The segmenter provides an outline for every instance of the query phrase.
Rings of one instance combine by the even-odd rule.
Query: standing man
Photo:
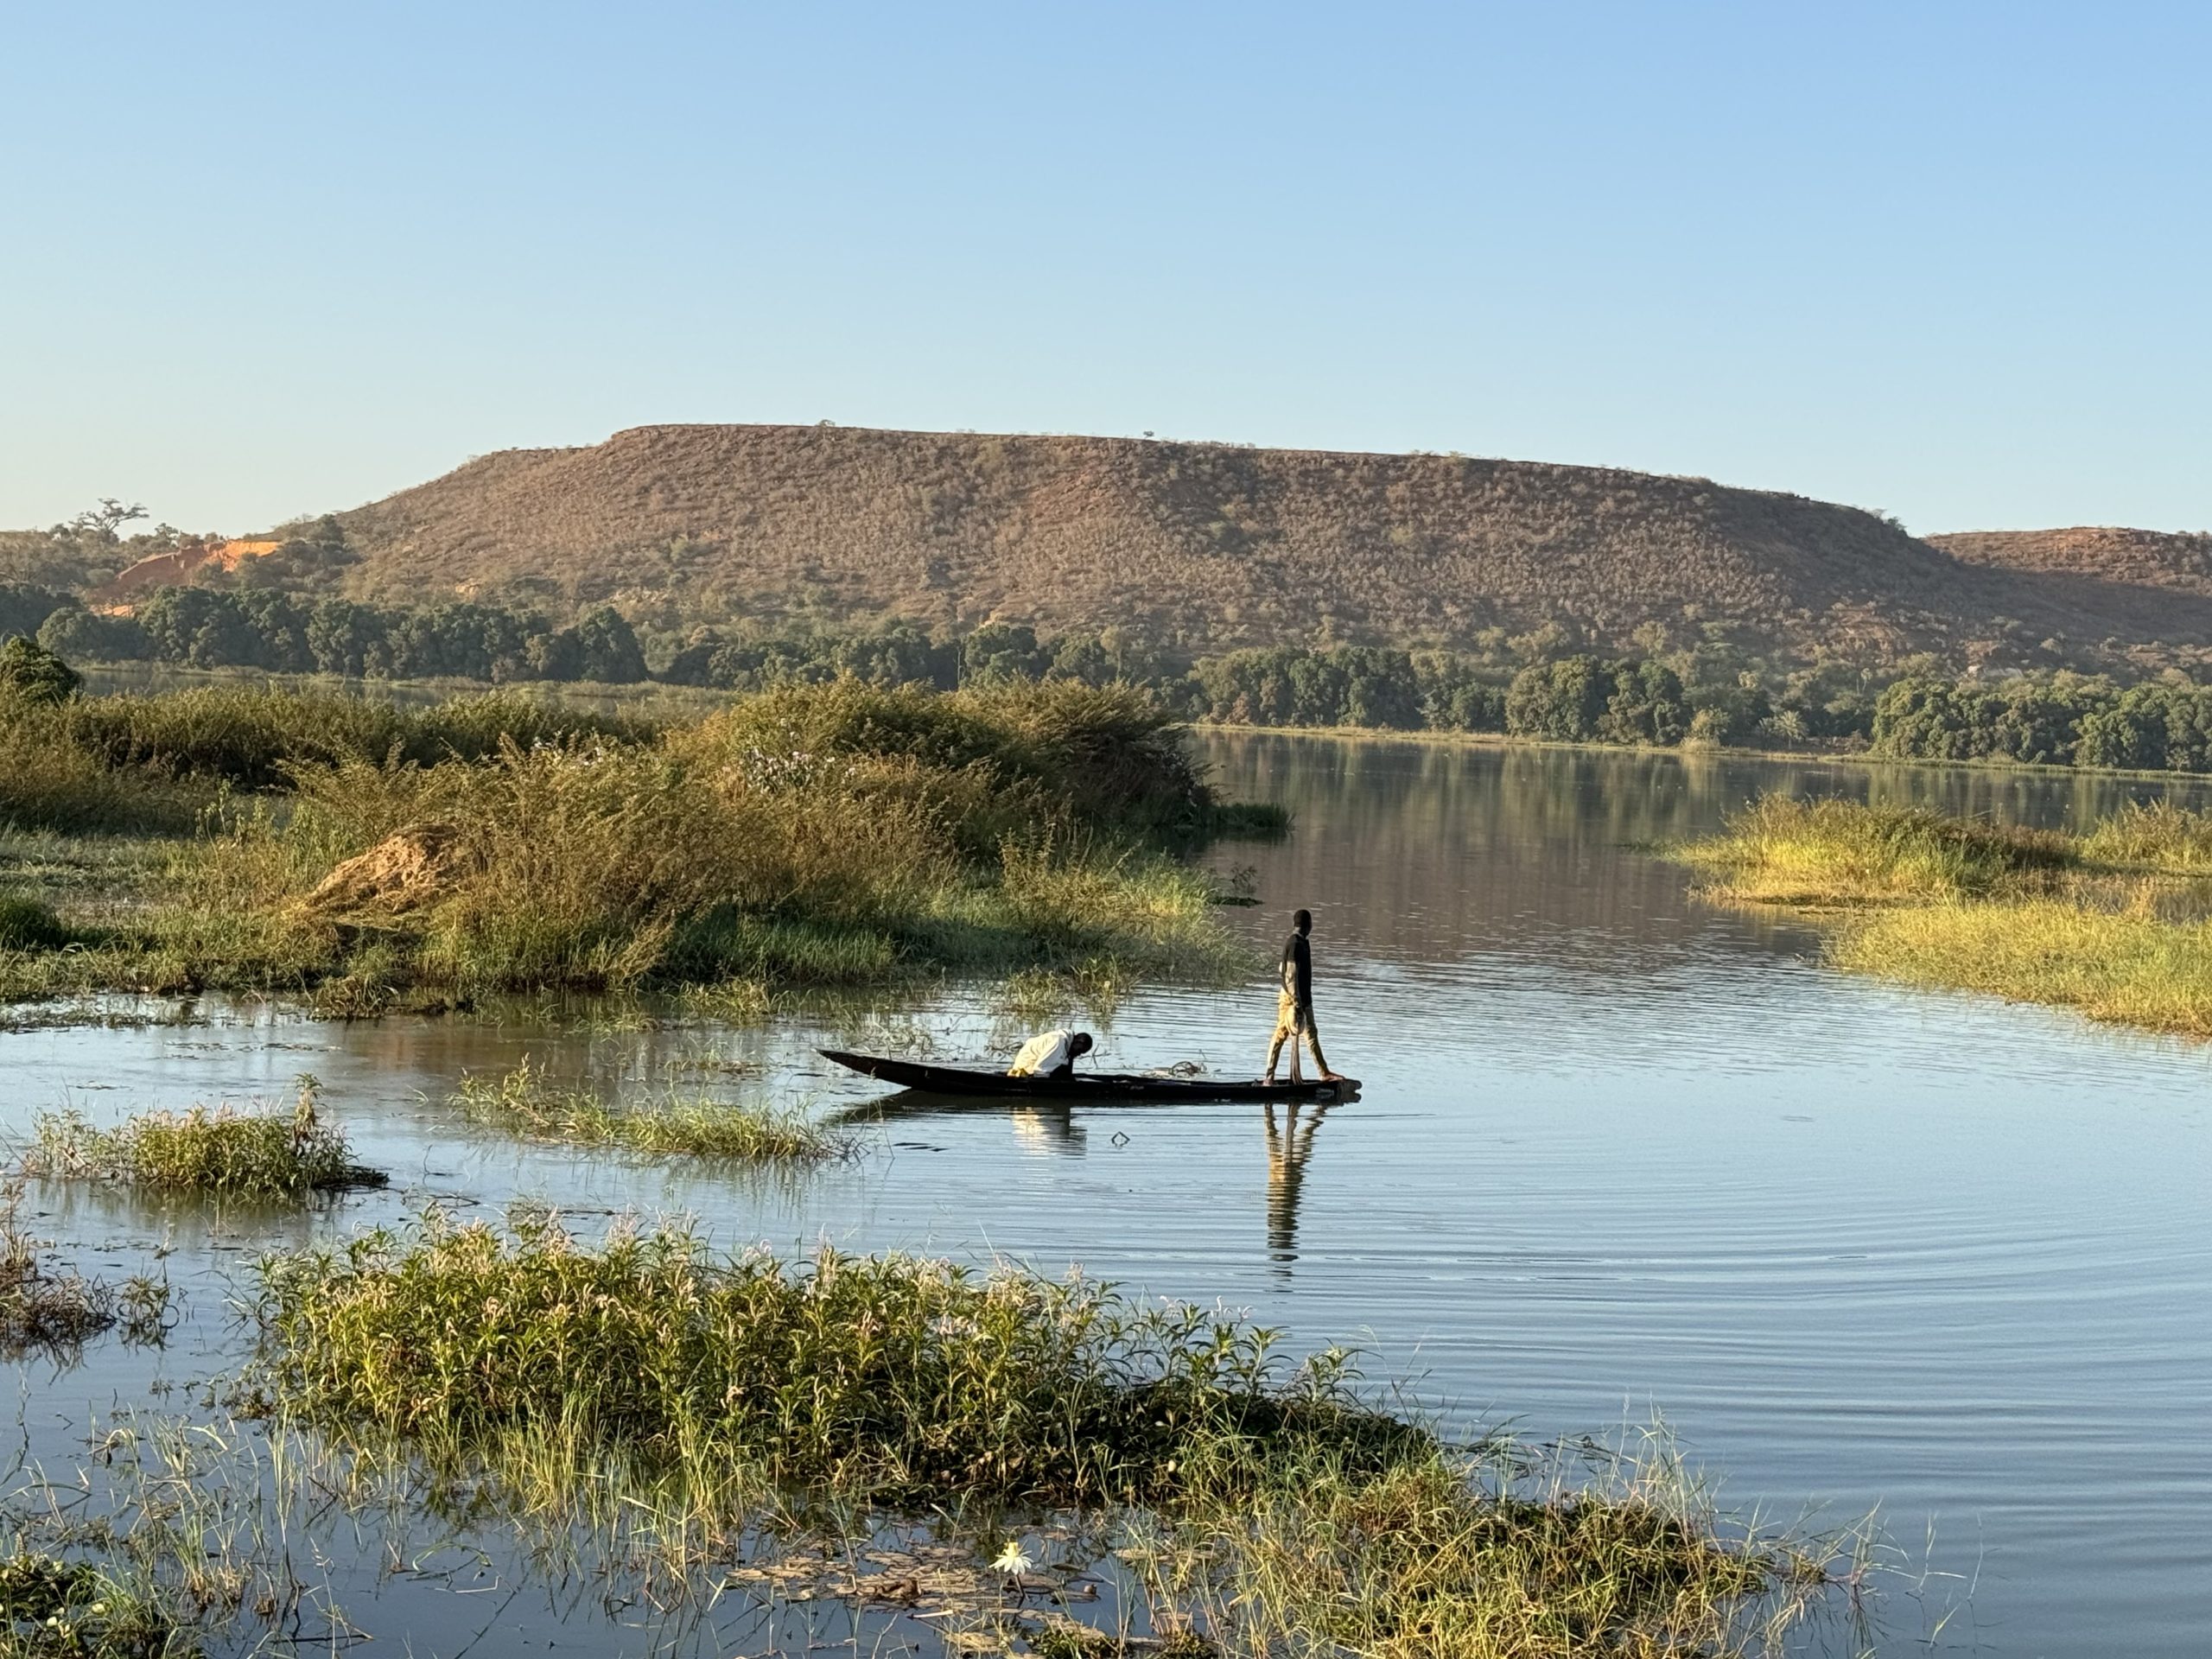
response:
[[[1295,912],[1294,930],[1287,939],[1281,954],[1277,1021],[1268,1052],[1265,1081],[1274,1082],[1278,1059],[1287,1039],[1290,1044],[1290,1082],[1301,1082],[1300,1041],[1309,1046],[1323,1081],[1336,1081],[1339,1076],[1328,1066],[1319,1042],[1312,1001],[1312,963],[1308,938],[1312,925],[1311,912],[1302,908]]]

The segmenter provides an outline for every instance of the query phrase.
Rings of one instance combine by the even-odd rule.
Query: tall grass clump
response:
[[[482,759],[509,741],[525,747],[588,739],[613,742],[648,742],[659,729],[651,721],[539,702],[512,693],[487,693],[417,709],[342,693],[252,687],[204,687],[155,695],[124,694],[74,700],[54,709],[49,719],[57,734],[108,768],[214,780],[249,791],[285,789],[293,768],[359,759],[432,764],[448,758]]]
[[[492,696],[416,712],[341,696],[236,690],[36,703],[1,738],[0,817],[15,787],[23,823],[194,831],[147,846],[149,862],[95,896],[69,893],[47,931],[0,949],[0,993],[241,990],[298,995],[333,1015],[457,1004],[505,991],[669,988],[745,981],[775,987],[876,983],[912,971],[1058,969],[1096,957],[1153,974],[1217,976],[1237,951],[1208,912],[1216,883],[1171,858],[1166,842],[1216,806],[1161,709],[1135,692],[1065,684],[949,694],[880,690],[850,680],[776,691],[696,725],[660,728]]]
[[[994,821],[993,798],[1096,826],[1156,831],[1202,830],[1217,805],[1160,702],[1128,685],[1096,689],[1071,681],[1007,683],[941,694],[920,687],[880,688],[849,677],[826,686],[788,686],[746,701],[701,724],[694,740],[702,749],[747,766],[759,774],[789,769],[809,774],[862,760],[911,762],[937,772],[979,778],[990,787],[968,803]],[[990,821],[970,827],[969,843],[989,846],[1007,823]]]
[[[803,1111],[673,1095],[617,1106],[591,1091],[560,1087],[527,1060],[496,1080],[479,1076],[466,1076],[452,1099],[479,1123],[531,1138],[574,1144],[615,1146],[648,1154],[674,1154],[756,1163],[812,1163],[836,1154],[844,1143],[810,1122]]]
[[[2163,799],[2150,803],[2132,802],[2096,824],[2080,842],[2083,858],[2101,865],[2143,868],[2177,873],[2212,873],[2212,814],[2192,811]]]
[[[1721,836],[1682,849],[1681,857],[1721,879],[1715,891],[1727,897],[1765,903],[1816,905],[1961,898],[2018,887],[2078,862],[2078,854],[2066,836],[1979,820],[1951,819],[1922,808],[1867,805],[1835,799],[1805,802],[1769,793],[1729,817]]]
[[[156,1112],[137,1116],[111,1129],[99,1128],[76,1109],[41,1114],[21,1162],[24,1174],[45,1178],[99,1179],[145,1189],[267,1199],[295,1199],[344,1187],[383,1184],[383,1174],[353,1164],[346,1135],[320,1120],[317,1085],[304,1079],[296,1105],[289,1114],[244,1112],[197,1105],[182,1113]]]
[[[767,710],[729,715],[645,746],[581,740],[526,748],[509,740],[484,759],[390,765],[358,758],[296,769],[289,812],[246,815],[198,848],[179,873],[184,906],[200,918],[246,918],[273,931],[257,949],[327,963],[322,974],[354,976],[365,952],[387,980],[480,991],[720,982],[855,983],[910,967],[999,969],[1107,954],[1166,974],[1216,971],[1235,949],[1208,912],[1214,883],[1128,833],[1109,835],[1047,784],[1046,752],[1076,774],[1107,769],[1098,746],[1132,722],[1147,754],[1156,729],[1132,715],[1077,721],[1076,698],[979,700],[1020,734],[1046,710],[1061,711],[1011,769],[996,759],[1016,738],[935,693],[886,693],[846,682],[764,696]],[[1154,804],[1194,778],[1166,764]],[[1152,776],[1151,760],[1125,768]]]
[[[1914,985],[1968,990],[2075,1010],[2097,1020],[2212,1038],[2212,932],[2199,875],[2212,871],[2212,818],[2164,803],[2130,805],[2077,836],[1942,818],[1918,810],[1872,808],[1828,802],[1809,806],[1768,797],[1731,821],[1723,836],[1684,850],[1685,859],[1725,877],[1718,895],[1761,902],[1817,906],[1872,901],[1874,908],[1833,921],[1824,957],[1834,966]]]
[[[113,769],[98,755],[73,742],[60,726],[60,712],[46,707],[19,708],[0,696],[0,824],[18,830],[44,830],[77,836],[178,834],[190,831],[198,815],[213,798],[213,790]]]
[[[411,1230],[369,1232],[346,1246],[269,1259],[262,1266],[263,1385],[270,1399],[322,1421],[470,1444],[512,1429],[556,1429],[611,1449],[673,1459],[702,1452],[759,1468],[771,1481],[878,1500],[917,1500],[955,1492],[1066,1502],[1137,1497],[1163,1491],[1201,1441],[1269,1440],[1323,1432],[1375,1459],[1422,1436],[1351,1399],[1340,1355],[1289,1368],[1274,1354],[1275,1335],[1193,1309],[1135,1303],[1102,1285],[1007,1269],[979,1275],[940,1261],[823,1252],[796,1268],[764,1252],[715,1258],[683,1226],[616,1227],[600,1245],[586,1246],[542,1214],[512,1218],[509,1231],[429,1216]]]

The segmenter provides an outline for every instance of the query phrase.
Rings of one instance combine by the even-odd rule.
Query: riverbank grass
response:
[[[732,1526],[825,1501],[849,1516],[1044,1507],[1114,1515],[1149,1582],[1219,1650],[1258,1656],[1319,1635],[1365,1652],[1550,1659],[1599,1649],[1633,1654],[1732,1653],[1746,1608],[1824,1580],[1820,1567],[1775,1548],[1729,1541],[1710,1516],[1633,1484],[1529,1490],[1501,1459],[1459,1450],[1362,1398],[1341,1351],[1289,1364],[1276,1333],[1216,1312],[1123,1298],[1110,1287],[1007,1268],[980,1274],[914,1256],[712,1257],[684,1228],[618,1225],[599,1243],[579,1241],[545,1214],[521,1214],[505,1230],[437,1218],[262,1263],[257,1390],[268,1409],[369,1447],[397,1442],[436,1469],[483,1467],[531,1514],[603,1500],[614,1479],[680,1532],[709,1524],[724,1503],[743,1510]]]
[[[2212,872],[2212,817],[2164,804],[2130,806],[2075,836],[1945,818],[1919,809],[1875,808],[1834,800],[1808,804],[1769,796],[1730,820],[1722,835],[1679,851],[1683,861],[1716,878],[1705,893],[1723,900],[1833,911],[1824,957],[1834,966],[1914,985],[1975,991],[2074,1010],[2101,1021],[2212,1038],[2212,898],[2202,879]]]
[[[1212,910],[1222,884],[1173,855],[1195,838],[1281,828],[1279,812],[1236,810],[1212,796],[1165,710],[1135,691],[1058,683],[929,693],[842,682],[766,693],[686,726],[552,717],[533,705],[494,698],[413,715],[276,693],[76,702],[10,727],[11,741],[59,756],[116,800],[67,813],[0,794],[0,820],[32,856],[16,862],[0,844],[0,997],[216,990],[289,995],[334,1017],[458,1007],[507,992],[664,990],[757,980],[774,988],[880,984],[909,976],[1060,969],[1108,957],[1145,976],[1218,980],[1248,965]],[[91,854],[97,831],[137,834],[129,860]],[[10,774],[34,778],[29,754]]]
[[[146,1190],[289,1202],[349,1187],[385,1185],[385,1175],[354,1164],[345,1133],[321,1122],[318,1084],[303,1077],[296,1103],[289,1113],[240,1111],[226,1106],[195,1106],[182,1112],[159,1111],[136,1116],[112,1128],[101,1128],[76,1109],[41,1114],[19,1164],[24,1174],[39,1178],[106,1181]]]
[[[1837,799],[1807,802],[1766,794],[1729,818],[1722,835],[1677,849],[1680,858],[1714,877],[1713,893],[1748,902],[1813,906],[1957,899],[2016,889],[2080,863],[2080,852],[2068,837],[1982,821],[1948,818],[1923,808],[1866,805]]]
[[[475,1122],[530,1139],[590,1146],[611,1146],[649,1154],[677,1154],[756,1163],[805,1163],[823,1160],[845,1150],[847,1142],[810,1122],[803,1111],[674,1094],[618,1105],[589,1090],[560,1087],[527,1060],[498,1078],[467,1076],[451,1098]]]
[[[1827,958],[1840,967],[1912,985],[1974,991],[2074,1010],[2098,1021],[2212,1039],[2212,922],[2176,923],[2141,910],[2095,909],[2063,898],[1895,909],[1853,918],[1827,944]]]

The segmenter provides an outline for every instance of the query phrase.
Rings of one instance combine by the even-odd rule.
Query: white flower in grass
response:
[[[1033,1565],[1032,1560],[1023,1550],[1019,1539],[1010,1539],[991,1564],[993,1569],[1010,1576],[1019,1576],[1028,1572]]]

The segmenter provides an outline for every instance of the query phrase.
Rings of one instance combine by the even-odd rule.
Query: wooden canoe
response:
[[[1004,1071],[935,1065],[825,1049],[817,1052],[832,1062],[881,1081],[922,1092],[954,1096],[1049,1099],[1057,1101],[1237,1102],[1297,1101],[1338,1102],[1352,1098],[1359,1090],[1357,1080],[1278,1082],[1147,1074],[1083,1072],[1066,1077],[1009,1075]]]

